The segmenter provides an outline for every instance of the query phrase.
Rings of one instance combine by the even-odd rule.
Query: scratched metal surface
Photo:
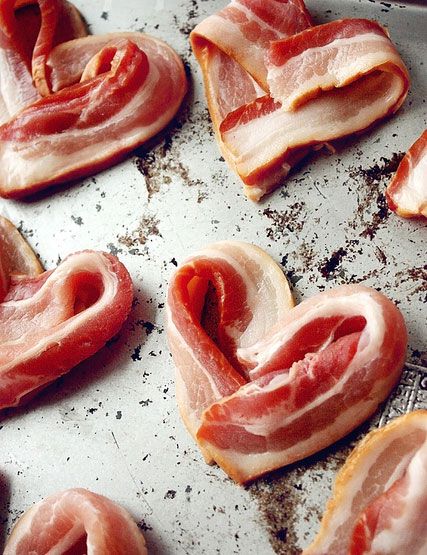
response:
[[[116,340],[44,391],[26,408],[5,413],[0,424],[0,516],[5,533],[28,506],[58,489],[80,486],[105,494],[128,508],[145,532],[151,553],[295,554],[313,538],[336,471],[354,443],[368,428],[408,410],[427,406],[427,376],[420,370],[407,368],[392,400],[367,424],[331,448],[303,462],[277,472],[245,489],[235,485],[216,467],[207,467],[181,423],[174,402],[173,369],[164,333],[164,305],[168,279],[177,262],[208,241],[233,238],[257,243],[281,263],[299,299],[341,283],[360,282],[379,288],[398,303],[405,316],[410,334],[409,362],[427,365],[426,325],[426,223],[402,220],[387,211],[383,191],[400,155],[426,127],[425,12],[421,7],[353,0],[307,1],[318,23],[342,17],[371,17],[387,26],[410,70],[414,85],[400,114],[359,138],[341,142],[335,154],[320,152],[304,163],[283,186],[258,206],[247,201],[219,154],[209,122],[199,72],[187,42],[189,32],[197,22],[226,3],[219,0],[141,1],[75,0],[95,34],[115,30],[142,30],[167,40],[183,56],[191,73],[192,89],[181,112],[169,129],[151,146],[140,150],[120,165],[88,179],[21,202],[1,202],[0,211],[18,224],[49,269],[68,254],[86,247],[115,252],[131,271],[135,285],[135,303],[129,320]]]

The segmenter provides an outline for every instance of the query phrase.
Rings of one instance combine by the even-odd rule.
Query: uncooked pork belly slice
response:
[[[267,0],[261,4],[258,0],[233,0],[225,9],[201,22],[191,33],[192,47],[202,69],[209,108],[219,144],[224,157],[243,181],[246,195],[256,201],[277,186],[295,164],[315,148],[334,140],[366,129],[380,119],[396,112],[406,97],[409,85],[408,72],[386,32],[378,23],[361,19],[346,19],[312,27],[309,15],[302,1]]]
[[[337,476],[332,499],[328,502],[319,533],[312,544],[304,551],[303,555],[323,555],[331,553],[335,555],[373,555],[377,554],[400,555],[424,555],[427,551],[427,411],[419,410],[398,418],[386,426],[370,433],[354,450]]]
[[[21,197],[48,186],[84,176],[100,170],[123,158],[129,151],[146,141],[165,127],[176,113],[186,92],[187,83],[182,62],[174,50],[160,40],[138,33],[119,33],[98,37],[81,37],[55,45],[54,26],[63,3],[59,0],[39,0],[41,27],[32,52],[32,71],[35,87],[30,73],[19,52],[24,48],[16,39],[5,49],[0,39],[0,56],[12,56],[14,61],[8,64],[22,80],[24,93],[19,103],[20,111],[9,109],[10,118],[0,126],[0,195],[13,198]],[[0,19],[0,33],[20,36],[19,19],[13,18],[13,8],[6,26]],[[9,91],[15,85],[8,71]],[[3,104],[7,104],[6,99],[14,95],[3,95]]]
[[[54,494],[36,504],[20,518],[14,528],[5,548],[4,555],[44,555],[48,553],[58,555],[84,553],[90,555],[146,555],[147,551],[144,538],[136,523],[125,509],[103,496],[81,488],[75,488]]]
[[[392,180],[388,186],[386,192],[386,196],[389,207],[399,215],[406,218],[427,216],[427,129],[410,148],[402,160]]]
[[[317,295],[292,308],[292,299],[282,273],[269,256],[252,246],[230,240],[203,248],[178,268],[171,281],[168,297],[168,337],[176,368],[177,401],[185,424],[200,446],[207,461],[216,461],[236,482],[244,483],[278,467],[297,461],[329,445],[348,433],[371,415],[397,382],[403,367],[407,341],[407,334],[402,315],[393,303],[377,291],[358,285],[343,286]],[[216,303],[204,303],[209,286],[216,291]]]
[[[6,296],[0,304],[0,408],[15,406],[25,400],[27,396],[64,374],[77,364],[95,353],[119,331],[130,310],[133,296],[131,279],[126,269],[114,256],[102,252],[84,251],[69,256],[54,270],[32,277],[17,277],[11,280]]]

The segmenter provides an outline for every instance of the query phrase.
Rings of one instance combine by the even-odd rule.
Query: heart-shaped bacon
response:
[[[54,494],[34,505],[18,520],[6,545],[4,555],[44,555],[48,553],[64,554],[121,555],[146,555],[147,551],[144,538],[137,525],[127,511],[106,497],[81,488],[75,488]]]
[[[332,499],[328,503],[322,522],[320,532],[312,544],[304,551],[304,555],[321,555],[332,553],[336,555],[372,555],[385,552],[390,555],[416,554],[421,555],[427,551],[427,522],[426,518],[427,502],[427,411],[420,410],[398,418],[386,426],[368,434],[352,453],[337,476]]]
[[[191,33],[192,48],[202,70],[208,106],[221,150],[229,165],[242,178],[245,194],[252,200],[257,200],[280,184],[291,168],[312,150],[335,139],[365,130],[379,120],[397,111],[406,97],[409,86],[408,72],[387,33],[377,22],[361,19],[347,19],[314,26],[303,0],[233,0],[229,5],[202,21]]]
[[[173,49],[158,39],[139,33],[115,33],[98,37],[81,37],[54,45],[59,18],[58,11],[64,8],[63,0],[38,0],[41,22],[30,61],[25,58],[25,48],[19,40],[22,34],[19,18],[14,17],[13,2],[7,0],[0,13],[0,65],[12,84],[0,100],[0,110],[7,114],[0,121],[6,121],[0,127],[0,195],[14,198],[23,196],[42,188],[96,172],[121,159],[126,153],[149,139],[165,127],[176,113],[186,92],[187,83],[182,62]],[[12,94],[13,75],[17,76],[19,95]],[[37,87],[33,86],[29,66],[31,60],[34,83]],[[18,105],[13,104],[17,95]]]
[[[393,303],[377,291],[358,285],[342,286],[315,296],[293,308],[288,286],[282,273],[269,256],[251,245],[230,241],[210,245],[194,255],[177,270],[171,281],[168,298],[168,335],[176,369],[177,400],[184,422],[199,444],[206,459],[215,461],[236,481],[243,483],[274,469],[301,459],[329,445],[345,435],[370,416],[389,393],[399,378],[406,352],[407,334],[402,315]],[[216,292],[216,303],[205,303],[205,295],[211,286]]]
[[[67,257],[56,270],[46,272],[34,277],[17,277],[12,279],[6,296],[0,304],[0,408],[16,406],[30,394],[69,371],[73,367],[96,352],[119,331],[130,310],[133,296],[131,279],[125,267],[112,255],[100,252],[84,251]]]

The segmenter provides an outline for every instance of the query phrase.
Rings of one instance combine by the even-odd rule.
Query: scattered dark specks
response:
[[[96,204],[95,207],[97,212],[101,211],[101,207],[102,208],[100,204]]]
[[[151,526],[147,524],[142,520],[143,521],[138,522],[138,527],[144,532],[153,530],[152,526]]]
[[[121,248],[117,247],[112,243],[108,243],[107,246],[108,252],[113,255],[116,256],[120,253],[124,252],[123,251]]]
[[[365,238],[373,239],[381,225],[386,221],[390,214],[387,205],[384,193],[386,187],[393,173],[396,171],[399,164],[405,153],[394,153],[390,159],[384,158],[380,158],[380,163],[375,163],[371,168],[354,167],[349,171],[350,178],[354,179],[358,184],[357,190],[358,198],[358,204],[355,215],[354,221],[350,222],[350,226],[355,229],[361,224],[364,228],[359,235]]]
[[[147,400],[143,400],[139,401],[139,403],[142,407],[146,407],[147,406],[151,403],[154,402],[150,399],[145,399]]]
[[[174,499],[176,495],[176,491],[174,490],[168,490],[164,496],[164,499]]]
[[[319,270],[323,277],[324,277],[328,280],[334,277],[330,274],[333,274],[340,264],[344,256],[346,256],[347,252],[344,248],[340,247],[338,250],[333,253],[331,257],[324,262],[324,264],[319,267]]]
[[[88,410],[87,408],[87,412],[90,414],[94,414],[98,409],[99,408],[89,408]]]
[[[170,263],[174,265],[176,268],[178,265],[178,264],[174,256],[170,261]]]
[[[134,350],[134,351],[131,356],[131,358],[134,362],[143,360],[142,359],[141,354],[141,350],[142,346],[140,345],[138,345]]]
[[[83,221],[82,217],[79,216],[77,217],[73,215],[72,214],[71,218],[75,224],[80,226],[83,225]]]
[[[122,413],[119,409],[116,413],[116,419],[119,420],[122,418]]]
[[[272,221],[272,226],[266,229],[267,237],[275,241],[281,240],[289,232],[301,231],[303,229],[305,221],[305,217],[299,217],[302,215],[305,204],[298,202],[290,206],[288,210],[282,212],[269,208],[264,209],[262,213]]]
[[[107,21],[109,17],[109,13],[105,11],[103,11],[100,17],[105,20]]]
[[[152,322],[148,321],[144,321],[142,325],[145,331],[147,336],[151,334],[156,327]]]
[[[151,236],[157,236],[162,237],[158,227],[159,220],[152,216],[144,216],[141,220],[136,230],[131,233],[128,233],[123,236],[118,236],[118,241],[130,249],[129,252],[132,254],[139,254],[138,250],[132,252],[131,247],[136,247],[139,245],[145,245]]]

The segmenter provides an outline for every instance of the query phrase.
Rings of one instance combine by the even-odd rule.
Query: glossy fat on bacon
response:
[[[337,476],[332,499],[328,502],[319,533],[312,544],[304,551],[303,555],[374,555],[380,553],[391,555],[424,555],[427,551],[427,520],[425,516],[427,509],[427,411],[416,411],[398,418],[383,428],[371,432],[354,450]]]
[[[36,504],[18,520],[6,545],[4,555],[44,555],[48,553],[58,555],[70,554],[105,555],[146,555],[147,552],[143,535],[130,515],[125,509],[103,496],[81,488],[76,488],[54,494]]]
[[[225,241],[212,244],[199,251],[180,266],[173,277],[169,287],[167,307],[167,326],[169,343],[176,367],[176,396],[181,416],[190,433],[195,437],[200,426],[202,413],[216,401],[238,390],[246,381],[236,356],[236,350],[254,343],[268,331],[273,324],[281,320],[294,303],[288,284],[282,272],[275,262],[260,249],[252,245],[234,241]],[[215,340],[210,337],[201,324],[202,314],[209,283],[216,289],[218,307],[208,323]]]
[[[29,394],[64,374],[77,364],[95,353],[118,332],[130,311],[132,299],[132,283],[126,268],[113,256],[102,252],[84,251],[67,257],[55,271],[46,272],[35,277],[25,277],[12,281],[8,292],[0,307],[0,408],[16,406]]]
[[[239,243],[218,243],[220,250],[227,249],[227,257],[222,256],[215,244],[201,251],[180,267],[172,278],[168,298],[168,330],[170,345],[177,371],[177,400],[183,420],[199,444],[206,459],[215,461],[237,482],[244,483],[275,468],[297,461],[329,445],[348,433],[372,414],[389,393],[399,378],[406,352],[407,334],[402,315],[393,303],[376,291],[359,285],[343,286],[308,299],[292,310],[283,276],[269,257]],[[206,324],[209,303],[202,313],[208,280],[217,292],[219,308],[214,329]],[[243,249],[246,253],[240,272],[236,263]],[[282,294],[286,300],[279,312],[275,309]],[[280,277],[278,289],[273,282]]]
[[[85,37],[65,42],[53,48],[53,23],[59,16],[56,10],[63,4],[60,0],[39,0],[43,23],[33,51],[33,71],[38,96],[45,95],[41,100],[32,98],[29,104],[0,127],[0,196],[16,198],[29,194],[45,187],[94,173],[121,159],[131,150],[149,139],[165,127],[176,113],[186,92],[187,83],[182,62],[174,50],[160,40],[138,33],[117,33],[103,37]]]
[[[3,0],[0,5],[0,124],[6,122],[20,110],[50,91],[49,80],[45,70],[46,56],[55,45],[78,37],[87,36],[86,26],[79,13],[73,5],[66,1],[36,0]]]
[[[402,160],[393,178],[387,188],[386,193],[387,202],[391,210],[395,211],[398,215],[407,218],[427,216],[427,129],[411,147]]]
[[[262,16],[258,0],[245,0],[243,9],[238,1],[202,22],[193,31],[191,37],[192,47],[202,69],[209,108],[221,150],[227,161],[243,180],[245,193],[251,200],[257,200],[277,186],[282,178],[316,145],[320,146],[332,140],[365,130],[379,120],[397,111],[406,97],[409,85],[408,72],[385,30],[375,22],[359,19],[341,20],[313,27],[303,2],[278,2],[271,0],[262,3]],[[244,77],[239,77],[234,64],[239,64]],[[279,3],[283,18],[276,17]],[[255,80],[262,88],[256,87]]]

